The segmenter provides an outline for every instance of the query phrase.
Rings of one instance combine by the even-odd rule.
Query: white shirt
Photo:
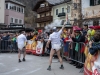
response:
[[[60,36],[62,32],[62,28],[59,32],[54,32],[50,35],[49,40],[50,40],[52,44],[61,44],[61,40]]]
[[[27,42],[26,36],[22,34],[20,34],[17,38],[17,44],[21,44],[24,45],[25,43],[26,42]]]

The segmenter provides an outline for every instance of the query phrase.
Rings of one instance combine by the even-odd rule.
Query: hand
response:
[[[94,65],[93,61],[92,63],[91,61],[91,67],[95,66]]]
[[[46,48],[49,48],[49,45],[46,45]]]
[[[72,36],[70,37],[75,38],[75,35],[73,34],[70,35]]]
[[[92,41],[89,42],[89,46],[91,49],[92,45]]]

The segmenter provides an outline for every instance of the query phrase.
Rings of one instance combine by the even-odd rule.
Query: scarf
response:
[[[79,43],[76,43],[75,50],[76,51],[78,52],[79,48]],[[80,35],[79,35],[75,37],[77,38],[75,39],[78,39]]]

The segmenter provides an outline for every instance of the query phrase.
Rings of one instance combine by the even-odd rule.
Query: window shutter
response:
[[[90,6],[94,6],[94,0],[90,0]]]
[[[100,0],[98,0],[98,4],[100,4]]]

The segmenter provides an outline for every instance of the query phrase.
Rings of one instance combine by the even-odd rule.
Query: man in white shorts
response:
[[[25,61],[25,54],[26,56],[25,46],[27,42],[27,39],[25,35],[25,31],[22,31],[22,32],[17,38],[18,51],[18,53],[19,62],[21,62],[20,57],[21,59],[21,53],[23,50],[23,61]]]
[[[57,32],[57,28],[55,27],[53,28],[53,32],[50,36],[48,41],[46,47],[49,47],[50,42],[51,42],[52,48],[51,49],[49,63],[49,68],[48,66],[47,70],[51,70],[51,65],[53,56],[56,51],[57,53],[57,55],[60,61],[61,65],[60,69],[64,69],[64,68],[61,56],[60,56],[61,42],[61,36],[60,38],[63,28],[64,30],[64,24],[61,30]]]

